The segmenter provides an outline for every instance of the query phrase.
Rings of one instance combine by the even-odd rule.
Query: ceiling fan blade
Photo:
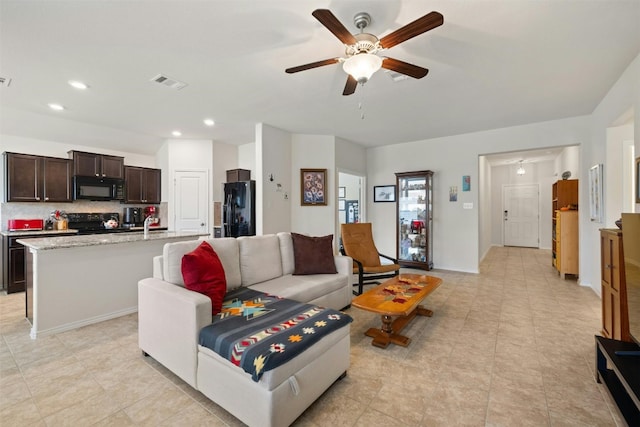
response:
[[[383,48],[387,49],[403,42],[443,24],[444,20],[442,14],[434,11],[404,26],[380,39],[380,44]]]
[[[354,93],[357,87],[358,82],[357,81],[353,76],[349,75],[348,76],[348,78],[345,87],[343,91],[343,95],[350,95]]]
[[[383,57],[382,68],[397,72],[414,78],[419,79],[427,75],[428,69],[405,62],[393,58]]]
[[[312,15],[331,32],[343,43],[349,45],[354,44],[358,41],[355,38],[333,14],[332,12],[327,9],[318,9],[313,11]]]
[[[287,73],[294,73],[323,66],[328,65],[334,64],[339,62],[339,58],[331,58],[333,59],[328,59],[307,64],[289,68],[284,71]]]

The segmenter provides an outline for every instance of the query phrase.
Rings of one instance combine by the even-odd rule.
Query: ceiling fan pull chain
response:
[[[364,110],[363,105],[364,107],[364,88],[363,86],[365,85],[360,85],[362,86],[360,91],[358,93],[359,99],[360,97],[358,104],[358,109],[360,110],[361,114],[361,120],[364,120],[365,116]]]

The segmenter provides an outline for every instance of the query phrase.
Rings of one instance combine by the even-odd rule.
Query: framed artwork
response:
[[[602,222],[603,206],[603,166],[601,163],[590,168],[589,173],[589,192],[590,214],[590,220],[593,222]]]
[[[343,199],[346,197],[346,187],[339,187],[338,198]]]
[[[395,202],[396,200],[395,185],[388,185],[384,186],[374,186],[374,202]]]
[[[344,199],[340,199],[338,202],[338,210],[340,211],[344,211],[345,209],[345,201]]]
[[[635,170],[636,168],[635,175],[636,179],[635,181],[636,195],[635,199],[636,203],[640,203],[640,157],[637,157],[635,163]]]
[[[470,176],[468,175],[464,175],[462,181],[462,191],[465,192],[470,191]]]
[[[326,178],[327,180],[327,169],[301,169],[301,206],[310,206],[327,205]]]

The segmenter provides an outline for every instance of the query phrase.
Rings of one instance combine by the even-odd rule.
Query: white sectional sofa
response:
[[[166,244],[162,255],[154,259],[154,277],[141,280],[138,285],[139,307],[139,345],[142,351],[151,356],[189,384],[249,426],[285,426],[290,424],[336,380],[345,373],[349,365],[350,329],[348,325],[334,331],[294,358],[274,369],[264,373],[258,382],[252,380],[251,375],[209,349],[198,344],[199,331],[212,322],[211,301],[208,297],[185,288],[181,272],[182,255],[196,248],[202,240]],[[224,268],[228,291],[243,286],[282,297],[338,310],[349,306],[352,296],[352,259],[344,256],[335,256],[336,274],[294,275],[294,252],[290,232],[272,235],[231,238],[206,239],[218,255]]]

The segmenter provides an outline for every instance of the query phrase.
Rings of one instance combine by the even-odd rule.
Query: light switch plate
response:
[[[463,209],[473,209],[473,203],[464,203],[463,205]]]

